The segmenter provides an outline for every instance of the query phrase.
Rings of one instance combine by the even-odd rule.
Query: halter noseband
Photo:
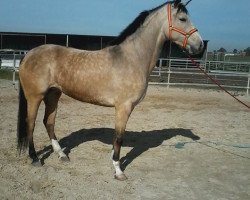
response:
[[[183,48],[186,48],[189,37],[194,33],[198,31],[196,28],[191,29],[189,32],[186,32],[178,28],[174,27],[173,28],[172,21],[171,9],[171,5],[169,2],[168,7],[168,14],[169,30],[169,40],[171,40],[172,36],[172,32],[175,31],[183,35],[184,35],[185,38],[182,45]]]

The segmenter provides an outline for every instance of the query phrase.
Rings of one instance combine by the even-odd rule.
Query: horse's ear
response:
[[[186,2],[185,5],[186,6],[193,0],[190,0]]]
[[[181,0],[175,0],[174,3],[174,7],[178,7],[178,6],[181,2]]]

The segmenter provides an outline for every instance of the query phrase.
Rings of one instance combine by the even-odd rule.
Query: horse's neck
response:
[[[149,77],[149,75],[155,66],[156,63],[159,57],[162,47],[166,39],[166,37],[163,32],[162,30],[163,18],[160,14],[154,13],[153,16],[149,16],[149,19],[146,20],[142,26],[142,27],[137,30],[133,35],[129,36],[129,38],[125,40],[124,44],[122,44],[124,47],[134,60],[135,64],[136,62],[138,63],[138,67],[144,67],[146,73]]]

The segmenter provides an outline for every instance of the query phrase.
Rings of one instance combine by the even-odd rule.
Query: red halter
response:
[[[186,32],[178,28],[174,27],[173,28],[172,22],[171,9],[171,5],[169,2],[168,7],[168,14],[169,30],[169,40],[171,40],[172,36],[172,32],[175,31],[183,35],[184,35],[185,38],[182,45],[183,48],[186,48],[189,37],[194,33],[198,31],[196,28],[194,28],[188,32]]]

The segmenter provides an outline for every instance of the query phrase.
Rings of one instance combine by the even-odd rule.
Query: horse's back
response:
[[[33,49],[28,52],[24,59],[22,64],[23,64],[24,65],[26,70],[28,69],[26,68],[35,68],[40,65],[50,63],[56,62],[60,59],[64,58],[72,52],[74,52],[81,51],[81,50],[70,48],[64,47],[64,46],[49,44],[45,44],[47,45],[42,45]],[[22,65],[21,64],[21,69],[22,67]]]

